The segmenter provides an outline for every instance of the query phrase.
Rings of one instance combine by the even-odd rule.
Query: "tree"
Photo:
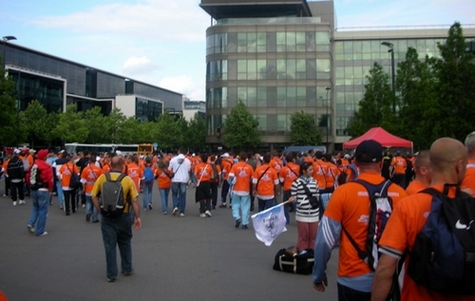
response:
[[[157,131],[157,122],[142,122],[138,124],[138,131],[137,142],[140,143],[152,143],[157,141],[158,132]]]
[[[47,111],[39,101],[35,100],[28,105],[25,111],[21,112],[20,113],[21,126],[24,132],[31,147],[33,147],[39,143],[42,145],[48,144],[52,137],[52,132],[56,126],[56,124],[53,119],[49,118]]]
[[[100,107],[95,106],[91,108],[85,112],[84,117],[88,131],[88,136],[86,140],[89,143],[104,143],[107,139],[107,130],[103,130],[107,128],[107,118],[103,116]]]
[[[121,128],[126,120],[127,118],[121,111],[120,109],[116,108],[114,108],[107,117],[106,120],[106,126],[104,130],[107,133],[106,140],[103,141],[103,143],[119,143],[120,139],[121,139],[120,134]]]
[[[370,75],[366,77],[368,82],[365,86],[365,91],[364,98],[359,102],[358,109],[348,126],[348,132],[353,138],[361,135],[371,128],[374,127],[380,126],[391,132],[395,127],[397,123],[396,117],[392,112],[392,106],[393,94],[389,82],[389,75],[383,71],[382,66],[375,62],[373,68],[369,71]]]
[[[165,150],[174,149],[181,146],[180,144],[181,136],[182,136],[181,131],[180,125],[175,118],[175,117],[167,113],[166,113],[159,116],[157,124],[157,140],[160,149]]]
[[[0,66],[0,140],[0,145],[13,146],[23,142],[24,136],[21,130],[17,109],[16,100],[15,83],[11,77],[6,77],[6,71]]]
[[[88,131],[87,127],[86,122],[82,117],[82,113],[77,113],[77,104],[71,104],[66,107],[66,112],[62,113],[59,117],[59,121],[54,131],[55,135],[61,139],[65,142],[73,142],[84,143],[88,136]]]
[[[260,138],[260,134],[257,128],[258,124],[257,120],[249,113],[246,107],[240,99],[236,106],[231,111],[224,123],[221,133],[223,136],[223,141],[225,146],[231,148],[250,148],[258,146],[261,142]]]
[[[204,149],[206,146],[205,138],[206,140],[206,124],[204,119],[200,116],[198,112],[197,112],[188,124],[188,133],[187,135],[189,143],[187,146],[193,149]]]
[[[300,146],[311,145],[320,145],[322,141],[322,132],[316,127],[315,120],[314,116],[303,111],[299,111],[301,112],[297,112],[290,117],[291,123],[291,139],[292,145]]]

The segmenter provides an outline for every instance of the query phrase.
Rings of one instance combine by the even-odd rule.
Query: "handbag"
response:
[[[314,209],[318,208],[320,203],[318,199],[318,197],[314,196],[309,190],[306,184],[304,182],[303,185],[308,198],[310,204],[312,208],[313,209]]]
[[[294,248],[284,248],[279,250],[275,256],[274,261],[273,269],[278,271],[282,271],[290,273],[308,275],[312,273],[314,262],[314,250],[310,249],[307,249],[303,252],[291,254],[289,251]]]

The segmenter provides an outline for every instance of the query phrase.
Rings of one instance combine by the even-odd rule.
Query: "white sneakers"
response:
[[[205,218],[206,216],[207,215],[203,213],[199,215],[201,216],[199,217]]]
[[[26,204],[26,201],[22,200],[19,200],[19,204],[21,205]]]
[[[17,205],[17,201],[13,201],[13,206],[16,206]]]
[[[172,214],[175,215],[178,213],[179,210],[176,206],[173,210]]]
[[[206,210],[205,215],[209,217],[213,216],[212,215],[210,211],[208,210]]]
[[[28,229],[29,232],[33,234],[35,232],[35,228],[33,226],[29,225],[27,225]]]

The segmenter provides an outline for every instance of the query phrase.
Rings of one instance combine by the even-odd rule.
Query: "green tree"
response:
[[[152,143],[157,141],[157,134],[158,136],[157,127],[157,122],[142,122],[138,124],[138,130],[137,141],[135,142],[142,143]]]
[[[107,128],[107,118],[103,116],[102,112],[100,107],[95,106],[86,111],[84,115],[84,119],[85,119],[88,131],[88,136],[86,140],[89,143],[104,143],[107,139],[107,131],[103,130]]]
[[[47,111],[42,104],[38,101],[34,99],[28,106],[25,111],[20,112],[21,127],[26,135],[28,141],[31,147],[33,147],[38,144],[43,145],[48,144],[51,140],[52,136],[52,132],[56,126],[56,123],[51,123],[52,119],[48,115]]]
[[[320,145],[322,141],[322,132],[317,128],[316,123],[314,116],[303,111],[299,111],[301,112],[297,112],[290,117],[291,123],[290,130],[291,128],[291,139],[292,145],[302,146],[307,145]]]
[[[62,113],[59,117],[59,121],[54,131],[55,135],[61,139],[65,142],[73,142],[84,143],[88,136],[88,131],[86,123],[86,120],[82,118],[82,113],[77,111],[77,104],[71,104],[66,107],[66,112]]]
[[[127,118],[121,111],[120,109],[116,108],[114,108],[106,118],[106,125],[104,130],[107,133],[106,140],[103,141],[103,143],[120,143],[122,137],[121,136],[121,129]]]
[[[255,147],[261,143],[260,134],[257,128],[258,124],[257,120],[251,115],[241,100],[239,100],[236,106],[231,111],[224,123],[222,131],[224,146],[231,148],[243,148],[243,149]]]
[[[373,68],[369,71],[370,75],[366,77],[368,82],[365,86],[365,92],[364,97],[358,104],[359,109],[354,115],[348,126],[349,133],[353,138],[361,135],[371,128],[380,126],[391,132],[397,127],[397,120],[392,111],[392,106],[393,96],[389,82],[389,75],[383,71],[382,66],[375,62]]]
[[[14,146],[24,141],[24,135],[21,130],[17,109],[15,93],[15,83],[11,77],[6,77],[6,71],[0,66],[0,140],[0,145]]]
[[[177,121],[175,117],[167,113],[166,113],[159,116],[157,124],[157,137],[159,148],[163,150],[167,150],[174,149],[181,146],[180,144],[182,135],[180,125]]]
[[[189,143],[188,146],[193,149],[204,149],[206,146],[205,138],[206,140],[206,124],[204,119],[200,116],[198,112],[197,112],[188,124],[188,128],[187,135]]]
[[[441,59],[436,59],[434,64],[436,72],[437,85],[435,85],[435,95],[437,95],[437,103],[434,121],[438,121],[432,126],[432,136],[437,138],[440,137],[452,137],[457,139],[463,141],[468,133],[472,132],[475,126],[474,118],[475,106],[475,65],[473,62],[474,56],[466,51],[466,43],[460,23],[456,22],[450,28],[446,42],[438,45],[441,55]]]

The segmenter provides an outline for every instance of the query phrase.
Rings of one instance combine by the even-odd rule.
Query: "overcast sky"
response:
[[[199,7],[200,0],[75,0],[71,1],[57,0],[3,0],[0,6],[0,36],[13,35],[19,40],[11,42],[59,57],[172,90],[184,94],[192,100],[205,100],[205,30],[212,22],[206,12]],[[475,0],[334,0],[338,27],[441,25],[451,25],[455,21],[460,21],[462,25],[475,24]]]

